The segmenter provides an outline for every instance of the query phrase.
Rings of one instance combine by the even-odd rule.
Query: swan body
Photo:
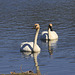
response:
[[[33,46],[34,42],[25,42],[21,43],[21,49],[20,47],[21,51],[23,51],[29,52],[33,51]],[[36,52],[41,50],[39,46],[36,44],[36,48],[35,46]]]
[[[33,47],[33,42],[24,42],[22,43],[21,44],[21,50],[28,52],[26,51],[31,51]]]
[[[39,24],[35,24],[36,34],[35,35],[34,42],[25,42],[21,43],[21,46],[20,51],[31,52],[39,52],[41,50],[39,46],[37,44],[37,39],[40,27]]]
[[[56,32],[54,30],[53,32],[52,25],[53,24],[49,24],[48,31],[43,31],[41,35],[41,39],[46,40],[51,40],[58,39],[58,36]]]
[[[49,32],[51,33],[51,37],[50,38],[51,40],[59,38],[58,37],[58,36],[56,32],[54,31]],[[48,31],[43,31],[41,37],[41,39],[47,39],[48,41]]]

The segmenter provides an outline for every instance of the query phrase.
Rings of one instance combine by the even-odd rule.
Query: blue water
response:
[[[73,0],[36,0],[0,0],[0,74],[9,74],[14,71],[19,73],[20,71],[21,73],[20,66],[22,66],[22,71],[24,72],[30,70],[31,70],[36,73],[37,69],[36,71],[37,68],[35,60],[35,58],[38,64],[39,70],[40,71],[42,75],[51,75],[49,74],[56,75],[75,75],[75,30],[75,1]],[[39,33],[38,42],[39,47],[40,45],[41,51],[41,52],[37,54],[25,53],[21,53],[20,50],[20,44],[25,41],[33,41],[34,39],[35,32],[36,30],[31,28],[33,27],[35,23],[39,23],[41,28]],[[50,45],[50,49],[48,46],[48,42],[46,41],[41,41],[40,38],[41,32],[47,30],[48,28],[48,24],[51,23],[53,24],[53,31],[54,29],[57,33],[59,37],[60,38],[56,41],[50,41],[51,47]]]

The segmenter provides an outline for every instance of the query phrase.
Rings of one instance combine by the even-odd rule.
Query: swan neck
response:
[[[53,31],[52,25],[51,27],[50,25],[50,30]]]
[[[51,31],[49,27],[48,29],[48,39],[50,39],[51,35]]]
[[[37,44],[37,40],[39,31],[39,29],[37,29],[36,32],[34,40],[34,44]]]

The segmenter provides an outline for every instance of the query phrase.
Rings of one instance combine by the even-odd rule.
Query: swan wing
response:
[[[20,50],[23,51],[27,51],[25,52],[29,51],[28,52],[33,50],[33,42],[23,42],[22,44],[21,42],[21,46]]]
[[[48,39],[48,31],[43,31],[41,35],[41,39]]]
[[[21,46],[20,51],[24,51],[28,52],[33,51],[33,42],[25,42],[21,43]],[[35,47],[35,51],[37,52],[41,50],[39,46],[36,44]]]
[[[51,39],[53,40],[54,39],[58,39],[58,36],[56,32],[55,31],[51,31]]]

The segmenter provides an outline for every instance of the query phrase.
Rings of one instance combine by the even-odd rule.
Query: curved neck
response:
[[[34,44],[37,44],[37,40],[39,31],[39,29],[37,29],[36,32],[34,40]]]
[[[39,30],[38,28],[36,31],[36,32],[33,45],[33,51],[36,51],[37,41]]]
[[[49,40],[51,36],[51,32],[49,31],[51,31],[49,27],[48,29],[48,38]]]

